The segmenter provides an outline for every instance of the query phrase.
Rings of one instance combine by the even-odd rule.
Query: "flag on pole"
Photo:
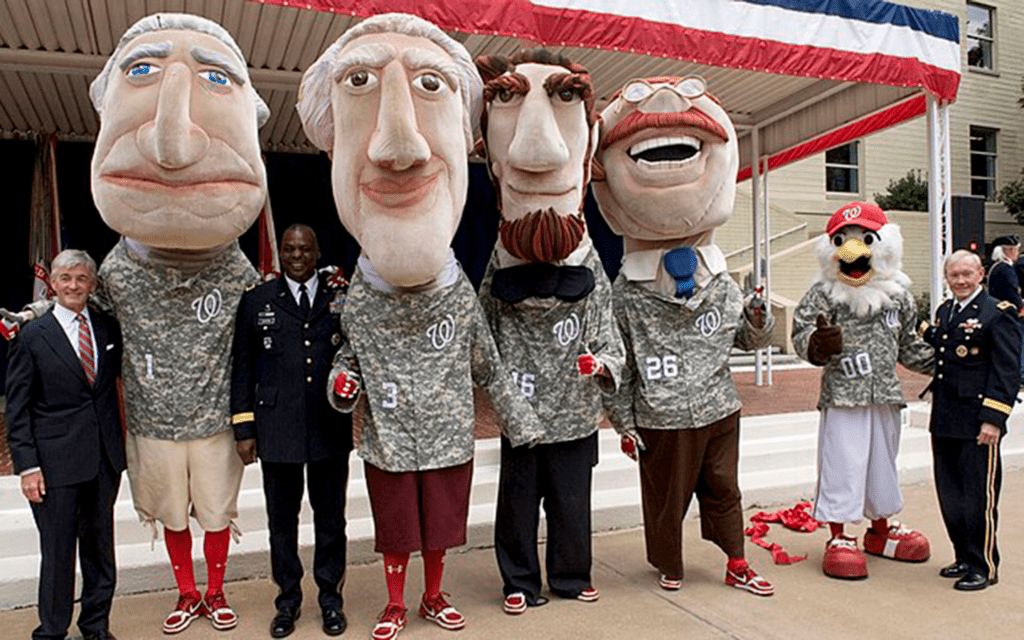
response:
[[[259,237],[258,270],[266,281],[280,276],[281,270],[278,250],[276,242],[276,236],[269,195],[259,215]]]
[[[55,153],[56,139],[53,135],[41,137],[36,156],[31,195],[30,224],[30,266],[33,271],[33,301],[49,299],[53,292],[50,282],[50,263],[61,248],[60,213],[57,190]]]

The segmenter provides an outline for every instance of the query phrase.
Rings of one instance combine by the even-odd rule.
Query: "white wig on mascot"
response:
[[[903,509],[896,464],[900,433],[900,410],[905,404],[896,370],[897,362],[920,373],[930,373],[934,351],[916,334],[917,312],[908,277],[902,271],[903,240],[898,226],[889,222],[884,212],[873,203],[855,202],[841,207],[831,216],[816,247],[821,267],[815,283],[795,308],[792,339],[797,352],[812,364],[823,367],[818,406],[821,412],[818,446],[818,480],[813,517],[830,525],[831,533],[823,558],[823,572],[830,577],[852,579],[868,577],[867,562],[856,537],[846,535],[843,524],[859,522],[864,516],[872,521],[863,538],[864,551],[870,554],[911,562],[925,561],[931,553],[927,537],[889,518]]]

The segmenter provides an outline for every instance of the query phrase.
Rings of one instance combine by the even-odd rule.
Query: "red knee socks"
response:
[[[425,585],[424,596],[424,600],[428,600],[440,594],[444,565],[445,550],[429,551],[423,550],[422,555],[424,566]]]
[[[832,539],[844,534],[844,523],[833,523],[828,523],[830,530]]]
[[[739,575],[744,575],[748,568],[748,564],[744,557],[739,557],[737,558],[729,558],[727,564],[727,571]]]
[[[205,533],[204,542],[204,555],[206,560],[208,572],[208,580],[207,595],[222,591],[229,545],[230,541],[230,532],[228,527],[220,531]]]
[[[192,544],[192,539],[189,529],[181,531],[174,531],[164,528],[165,543],[179,591],[181,595],[197,592],[195,581],[191,554]]]
[[[887,535],[889,526],[888,525],[887,518],[880,518],[872,521],[872,529],[876,532],[883,535]]]
[[[409,553],[395,554],[384,553],[384,561],[385,575],[389,597],[389,604],[393,604],[404,608],[404,590],[407,566],[409,561]]]

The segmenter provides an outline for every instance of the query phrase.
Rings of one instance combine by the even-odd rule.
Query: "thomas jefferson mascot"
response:
[[[372,633],[377,640],[394,639],[407,624],[404,587],[410,552],[422,552],[426,584],[418,615],[450,631],[465,627],[465,618],[441,593],[444,550],[465,543],[474,447],[474,383],[490,393],[503,430],[513,446],[532,441],[539,435],[535,415],[502,366],[477,296],[450,248],[466,198],[468,157],[481,98],[481,80],[465,48],[432,24],[410,15],[388,14],[368,18],[342,35],[304,74],[297,106],[309,139],[332,155],[332,187],[341,221],[363,249],[340,317],[342,340],[326,390],[338,411],[352,412],[358,398],[364,398],[365,413],[359,444],[375,525],[377,551],[383,553],[389,600]]]
[[[707,91],[702,77],[636,79],[626,84],[602,114],[604,125],[594,167],[594,193],[609,227],[624,237],[624,259],[614,287],[615,312],[626,348],[627,364],[620,390],[609,407],[612,422],[621,435],[623,452],[639,461],[647,558],[660,574],[659,583],[666,590],[679,590],[683,584],[682,522],[694,492],[700,505],[703,537],[715,543],[728,555],[724,583],[760,596],[772,596],[775,588],[745,561],[742,499],[737,480],[740,402],[727,361],[732,348],[750,350],[768,346],[774,321],[757,295],[745,302],[739,287],[727,273],[725,257],[713,240],[714,229],[726,222],[733,209],[738,158],[736,133],[726,112]]]
[[[903,241],[898,225],[889,223],[883,211],[873,204],[857,202],[842,207],[830,217],[817,249],[822,272],[794,311],[793,343],[801,357],[823,368],[819,398],[818,481],[813,517],[830,525],[831,533],[823,558],[823,572],[830,577],[849,579],[867,578],[866,559],[855,538],[844,533],[844,524],[859,522],[864,516],[872,521],[863,539],[864,550],[871,554],[909,562],[924,562],[931,554],[926,536],[889,518],[903,509],[896,462],[900,438],[900,409],[905,405],[896,371],[896,363],[926,374],[932,367],[934,350],[916,335],[916,305],[908,287],[911,280],[901,271]]]

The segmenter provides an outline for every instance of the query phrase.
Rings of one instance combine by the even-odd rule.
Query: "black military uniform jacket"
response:
[[[302,463],[348,453],[352,448],[351,416],[339,414],[328,404],[326,386],[333,357],[341,340],[339,318],[345,290],[321,274],[308,319],[303,317],[284,277],[260,285],[244,293],[238,310],[233,347],[231,409],[236,441],[256,437],[258,458],[267,462]]]
[[[1019,386],[1020,334],[1016,319],[1017,311],[1012,303],[998,301],[981,290],[962,312],[951,314],[956,300],[948,300],[937,309],[935,325],[925,332],[925,339],[936,348],[935,377],[930,386],[933,396],[930,429],[935,436],[965,439],[977,438],[981,423],[988,422],[1000,427],[1005,434],[1005,422],[1011,412]]]

